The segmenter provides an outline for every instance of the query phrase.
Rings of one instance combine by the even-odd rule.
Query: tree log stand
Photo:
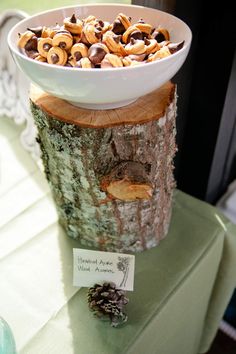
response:
[[[176,97],[174,84],[169,82],[159,89],[139,99],[131,105],[117,109],[101,111],[87,110],[73,106],[61,99],[52,96],[32,86],[30,95],[32,112],[38,129],[38,139],[41,149],[46,176],[50,185],[59,215],[59,220],[68,235],[79,240],[80,244],[93,248],[109,251],[138,252],[156,246],[167,233],[170,221],[173,189],[175,185],[173,175],[173,158],[176,150],[175,139]]]

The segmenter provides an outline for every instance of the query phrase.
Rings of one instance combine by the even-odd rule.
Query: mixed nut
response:
[[[62,27],[58,24],[53,27],[45,27],[27,28],[27,31],[19,35],[18,46],[24,54],[33,59],[38,61],[56,65],[79,68],[105,68],[133,66],[155,61],[167,57],[181,49],[184,45],[184,41],[177,43],[171,42],[169,33],[167,29],[161,27],[155,28],[141,19],[136,24],[131,24],[131,18],[124,14],[120,13],[112,23],[98,19],[92,15],[82,20],[78,18],[74,14],[70,17],[65,18]]]

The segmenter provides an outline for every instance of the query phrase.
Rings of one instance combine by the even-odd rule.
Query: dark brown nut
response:
[[[120,13],[115,20],[111,29],[115,34],[122,35],[131,25],[131,21],[130,23],[131,18],[130,18],[125,15],[121,13]]]
[[[119,35],[123,34],[125,32],[125,28],[121,22],[120,20],[116,19],[114,22],[111,30],[116,34]]]
[[[105,55],[109,53],[109,51],[106,45],[101,43],[96,43],[91,46],[88,51],[88,57],[90,60],[94,65],[98,65],[102,63],[100,62],[104,59]]]
[[[184,44],[184,41],[176,43],[170,43],[168,44],[168,48],[171,54],[173,54],[183,48]]]
[[[97,22],[100,27],[103,28],[105,24],[105,22],[101,20],[98,20]]]
[[[47,38],[43,38],[39,39],[38,44],[38,51],[40,55],[46,58],[47,58],[47,56],[48,52],[53,45],[52,43],[52,39],[49,37]]]
[[[35,35],[26,43],[25,48],[25,50],[37,50],[38,39]]]
[[[62,31],[58,31],[54,36],[52,40],[52,45],[55,47],[60,47],[61,49],[68,50],[72,47],[73,43],[73,38],[69,31],[65,30],[60,30]]]
[[[160,28],[162,27],[155,29],[152,34],[152,37],[159,43],[164,41],[168,41],[170,40],[170,36],[168,30],[164,28]]]
[[[43,27],[41,26],[37,26],[39,27],[28,28],[26,29],[34,33],[37,38],[40,38],[42,34]]]
[[[88,49],[86,45],[82,43],[77,43],[73,45],[71,49],[71,56],[77,61],[78,61],[83,57],[87,57],[88,55]]]
[[[66,51],[59,47],[52,47],[49,51],[47,55],[47,60],[49,64],[59,65],[63,66],[66,64],[68,56]]]
[[[129,42],[131,38],[132,38],[136,40],[143,40],[143,34],[140,30],[136,29],[138,30],[133,31],[128,38],[128,42]]]
[[[75,17],[75,14],[74,14],[70,17],[68,17],[64,19],[64,25],[65,29],[69,31],[71,34],[78,35],[82,33],[83,24],[82,21],[81,21]]]
[[[70,23],[74,23],[73,24],[77,23],[77,20],[75,14],[73,14],[70,19]]]

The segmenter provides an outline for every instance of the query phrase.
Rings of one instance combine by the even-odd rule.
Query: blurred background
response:
[[[129,0],[111,1],[107,0],[101,1],[81,0],[83,1],[67,0],[49,0],[51,1],[43,0],[39,1],[25,0],[1,0],[0,3],[0,11],[2,11],[8,9],[19,9],[23,11],[25,11],[31,14],[41,11],[45,10],[59,7],[72,5],[76,4],[95,3],[124,3],[129,4],[130,2]]]

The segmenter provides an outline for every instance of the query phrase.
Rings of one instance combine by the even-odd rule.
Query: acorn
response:
[[[109,53],[109,51],[106,45],[102,43],[96,43],[91,46],[88,51],[88,57],[90,60],[94,65],[101,64],[102,60],[104,59],[105,55]]]

